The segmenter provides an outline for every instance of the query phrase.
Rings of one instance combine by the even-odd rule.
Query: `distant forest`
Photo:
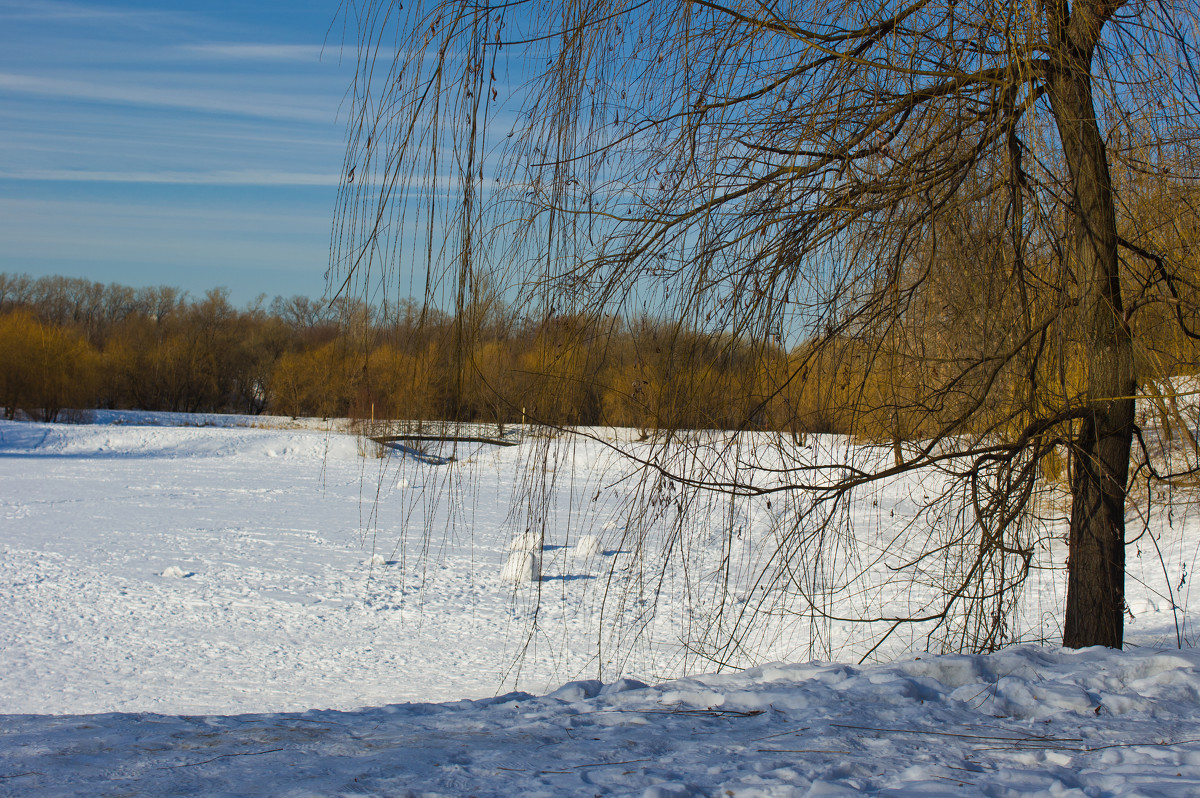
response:
[[[711,427],[770,426],[770,387],[761,369],[764,346],[744,346],[647,320],[611,319],[604,340],[578,340],[578,331],[588,326],[570,317],[532,320],[519,318],[501,302],[467,308],[461,319],[410,301],[371,307],[357,299],[315,300],[303,296],[262,298],[242,308],[232,305],[225,289],[215,289],[196,299],[173,287],[134,288],[67,277],[40,277],[0,273],[0,402],[8,419],[20,412],[39,420],[56,420],[64,409],[102,408],[390,419],[448,419],[510,423],[526,420],[552,424]],[[778,358],[787,359],[780,349],[765,346]]]
[[[36,277],[0,273],[0,403],[6,415],[54,421],[64,409],[103,408],[300,416],[624,426],[642,429],[718,428],[847,433],[882,440],[915,439],[962,409],[952,395],[933,408],[907,385],[926,363],[848,338],[818,347],[802,345],[786,350],[774,341],[741,339],[648,318],[523,317],[499,300],[469,305],[456,317],[408,300],[371,307],[358,299],[262,298],[240,308],[230,303],[226,289],[215,289],[196,299],[173,287],[133,288],[62,277]],[[1155,322],[1139,332],[1147,372],[1175,373],[1195,370],[1195,343],[1159,333],[1165,326]],[[930,325],[913,317],[911,334],[935,347]],[[981,413],[981,424],[997,421]],[[1077,368],[1070,356],[1063,368]]]

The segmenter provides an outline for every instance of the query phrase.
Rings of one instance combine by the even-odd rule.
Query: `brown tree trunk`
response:
[[[1067,603],[1063,644],[1070,647],[1098,645],[1120,648],[1123,640],[1125,548],[1125,505],[1134,418],[1135,381],[1130,330],[1123,309],[1118,261],[1115,212],[1106,152],[1095,114],[1090,75],[1093,52],[1102,25],[1120,3],[1078,0],[1066,24],[1052,25],[1053,56],[1048,68],[1047,86],[1074,191],[1075,231],[1074,254],[1081,293],[1079,299],[1087,374],[1087,403],[1090,411],[1075,442],[1072,461]]]

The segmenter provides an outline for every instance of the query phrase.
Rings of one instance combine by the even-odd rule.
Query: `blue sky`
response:
[[[234,300],[243,304],[260,293],[322,295],[337,185],[343,155],[345,112],[339,107],[352,76],[355,55],[351,45],[344,52],[337,0],[228,2],[0,0],[0,261],[0,271],[35,275],[59,274],[137,286],[171,284],[197,295],[218,285],[230,288]]]

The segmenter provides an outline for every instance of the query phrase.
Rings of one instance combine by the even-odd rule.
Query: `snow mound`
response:
[[[566,684],[551,693],[546,697],[558,699],[565,702],[574,702],[592,698],[600,694],[604,686],[599,680],[578,680]]]
[[[541,564],[539,555],[532,551],[512,551],[508,556],[502,568],[500,577],[502,582],[516,584],[522,584],[539,581]]]
[[[541,550],[541,536],[532,532],[524,532],[513,539],[509,545],[509,550],[513,552],[531,552]]]
[[[598,556],[601,550],[599,538],[594,535],[583,535],[577,540],[573,550],[574,557],[582,559],[589,559]]]
[[[304,430],[286,430],[228,427],[148,427],[92,424],[68,425],[0,421],[0,451],[42,456],[81,458],[199,458],[208,457],[260,459],[359,460],[354,438],[347,435]]]

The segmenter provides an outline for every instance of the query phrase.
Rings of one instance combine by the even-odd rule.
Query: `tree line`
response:
[[[56,421],[64,409],[100,408],[306,416],[483,421],[497,423],[537,422],[562,425],[617,425],[644,428],[770,426],[771,374],[763,367],[762,346],[740,344],[648,318],[607,320],[608,335],[581,342],[578,338],[594,321],[571,316],[546,319],[519,318],[502,302],[477,303],[456,317],[408,300],[371,306],[358,299],[316,300],[300,296],[257,299],[242,308],[232,304],[226,289],[215,289],[196,299],[173,287],[132,288],[58,276],[0,275],[0,404],[10,420],[20,412],[40,420]],[[776,358],[786,357],[778,346],[770,347]]]
[[[975,396],[966,384],[935,407],[922,404],[918,382],[929,380],[928,370],[1005,320],[1004,282],[985,285],[964,269],[930,292],[921,312],[910,312],[886,340],[845,334],[837,345],[785,344],[651,317],[598,319],[580,314],[530,319],[495,299],[470,304],[459,316],[428,309],[411,300],[372,306],[358,299],[259,298],[243,307],[233,306],[225,289],[215,289],[196,299],[173,287],[134,288],[73,278],[0,274],[0,402],[10,420],[18,412],[52,422],[68,407],[358,418],[473,421],[504,424],[526,421],[565,426],[609,425],[641,429],[771,429],[797,434],[834,433],[895,442],[927,437]],[[1145,370],[1165,376],[1196,369],[1195,343],[1162,313],[1145,315],[1136,330]],[[991,247],[984,231],[959,230],[961,259],[979,257]],[[1189,279],[1179,300],[1163,309],[1195,316],[1200,305]],[[984,427],[1002,422],[1008,409],[998,402],[991,413],[976,413],[973,424]],[[980,336],[949,336],[966,323],[979,328]],[[1019,392],[1021,375],[1008,374],[1007,395]],[[1147,218],[1173,213],[1164,199]],[[1078,369],[1070,354],[1053,368]],[[1151,279],[1131,272],[1129,282]]]

